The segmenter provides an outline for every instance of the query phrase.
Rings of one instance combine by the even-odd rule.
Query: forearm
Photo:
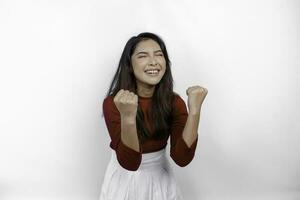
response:
[[[191,147],[191,146],[196,139],[198,134],[198,129],[200,118],[200,114],[201,108],[199,111],[195,112],[189,112],[188,116],[183,132],[183,138],[186,143],[189,146],[187,147]]]
[[[138,152],[139,152],[140,147],[139,146],[139,142],[137,134],[136,123],[136,119],[131,117],[129,117],[121,116],[121,139],[124,144],[132,149],[133,149]]]

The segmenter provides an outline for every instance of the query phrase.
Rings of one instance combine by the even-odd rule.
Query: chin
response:
[[[149,78],[151,79],[147,78],[149,77],[144,77],[138,80],[141,81],[139,82],[149,85],[154,86],[160,83],[160,82],[162,78],[161,76],[160,78],[158,77],[154,79]]]
[[[159,81],[151,82],[147,82],[148,85],[153,85],[154,86],[160,83],[160,79]]]

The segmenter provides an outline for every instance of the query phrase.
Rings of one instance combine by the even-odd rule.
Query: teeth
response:
[[[146,73],[151,74],[157,74],[158,72],[158,70],[147,70]]]

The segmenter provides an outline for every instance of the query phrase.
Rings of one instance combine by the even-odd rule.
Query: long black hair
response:
[[[110,95],[115,96],[120,89],[128,90],[137,94],[137,88],[136,79],[133,70],[131,59],[131,57],[138,43],[142,41],[151,39],[158,43],[163,53],[164,57],[166,61],[166,68],[165,73],[159,83],[155,86],[155,90],[152,97],[152,106],[150,110],[150,116],[153,121],[154,125],[154,133],[155,133],[152,137],[154,139],[160,139],[168,136],[169,132],[170,124],[171,120],[170,116],[174,97],[173,86],[173,78],[171,72],[171,62],[169,59],[166,47],[164,42],[161,37],[153,33],[147,32],[143,32],[136,36],[131,37],[127,42],[125,46],[119,62],[118,68],[114,76],[109,89],[106,95],[106,97]],[[147,139],[151,137],[151,135],[144,122],[144,115],[139,105],[138,104],[136,120],[138,137],[142,143]]]

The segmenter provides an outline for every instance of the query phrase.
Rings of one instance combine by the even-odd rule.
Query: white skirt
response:
[[[178,185],[172,168],[166,156],[166,148],[159,151],[143,154],[141,163],[137,171],[131,171],[124,168],[120,165],[117,159],[115,151],[111,148],[111,158],[108,165],[105,173],[100,195],[99,200],[183,200],[181,191]]]

